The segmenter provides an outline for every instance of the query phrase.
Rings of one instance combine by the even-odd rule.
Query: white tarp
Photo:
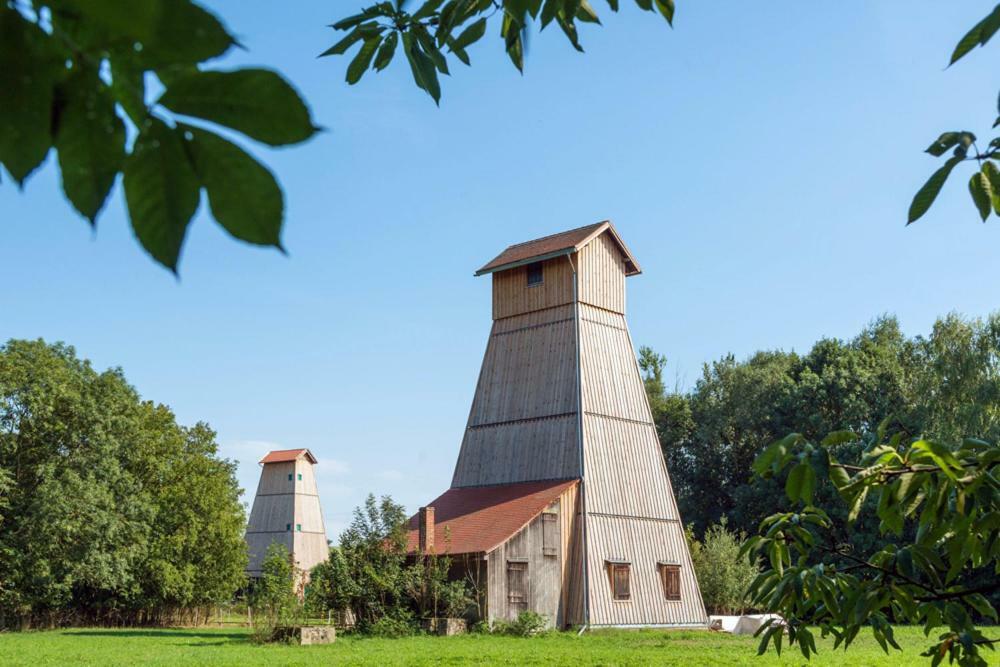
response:
[[[769,619],[774,619],[776,623],[784,623],[783,618],[776,614],[757,614],[753,615],[733,616],[709,616],[710,628],[714,630],[718,630],[738,635],[752,635]]]

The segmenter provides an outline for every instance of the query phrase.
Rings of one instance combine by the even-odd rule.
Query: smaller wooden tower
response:
[[[278,542],[285,545],[292,557],[296,568],[306,572],[328,558],[328,542],[313,467],[318,461],[308,449],[274,450],[260,460],[261,474],[245,537],[249,553],[247,573],[251,578],[260,577],[263,560],[271,543]]]

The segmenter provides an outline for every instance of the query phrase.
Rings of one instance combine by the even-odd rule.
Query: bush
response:
[[[520,613],[515,621],[499,620],[495,620],[492,627],[491,632],[495,634],[523,637],[527,637],[542,634],[547,630],[547,617],[532,611],[525,611]]]
[[[262,575],[255,583],[250,597],[252,610],[253,627],[252,636],[253,640],[259,643],[274,641],[279,628],[299,624],[303,617],[303,606],[296,592],[296,586],[299,576],[291,562],[289,552],[283,544],[273,542],[268,548],[262,567]]]
[[[416,629],[413,620],[411,616],[387,616],[379,619],[367,626],[366,631],[372,636],[386,638],[398,638],[410,636],[416,633]]]
[[[758,573],[757,564],[740,555],[740,550],[746,539],[746,534],[728,530],[726,518],[722,517],[719,523],[709,527],[701,542],[694,539],[690,527],[687,532],[692,560],[705,605],[711,614],[743,614],[748,605],[745,593]]]

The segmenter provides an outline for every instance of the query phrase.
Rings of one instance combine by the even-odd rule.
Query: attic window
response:
[[[290,524],[286,524],[286,531],[291,531],[291,524],[289,523]]]
[[[532,287],[540,285],[543,283],[543,262],[535,262],[527,265],[527,286]]]
[[[300,473],[298,473],[297,477],[298,481],[302,481],[302,474]]]
[[[630,601],[630,564],[628,561],[616,559],[609,559],[607,562],[609,577],[612,589],[613,599],[616,601]]]
[[[294,474],[290,473],[288,475],[288,480],[291,481],[293,480],[293,475]]]
[[[669,600],[678,601],[681,599],[680,592],[680,566],[676,564],[661,561],[658,563],[662,581],[665,599]]]

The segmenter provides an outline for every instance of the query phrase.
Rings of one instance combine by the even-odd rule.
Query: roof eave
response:
[[[493,267],[487,265],[475,272],[474,276],[478,277],[484,275],[528,265],[534,263],[572,254],[577,252],[578,248],[574,246],[572,246],[540,255],[533,256],[525,259],[507,263]]]

